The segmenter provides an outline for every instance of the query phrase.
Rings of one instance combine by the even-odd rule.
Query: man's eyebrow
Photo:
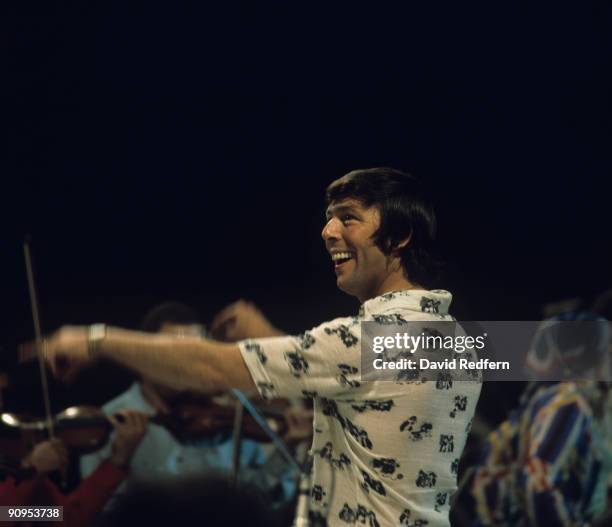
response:
[[[333,214],[340,214],[346,212],[355,212],[354,206],[352,205],[334,205],[336,206],[331,206],[327,208],[325,212],[325,216],[328,218]]]

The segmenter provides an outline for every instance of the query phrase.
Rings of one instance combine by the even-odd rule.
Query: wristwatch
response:
[[[88,331],[88,337],[87,341],[88,347],[88,353],[90,357],[94,357],[98,354],[101,343],[106,336],[106,324],[98,323],[89,326]]]

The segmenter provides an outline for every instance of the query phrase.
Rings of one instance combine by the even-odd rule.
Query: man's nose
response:
[[[339,228],[338,230],[339,224],[337,218],[331,218],[324,227],[321,233],[323,240],[326,241],[329,239],[339,239]]]

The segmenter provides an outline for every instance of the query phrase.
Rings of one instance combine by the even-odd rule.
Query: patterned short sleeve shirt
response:
[[[480,383],[449,380],[442,382],[416,380],[361,382],[361,322],[381,320],[406,321],[453,320],[447,311],[452,297],[448,291],[407,290],[385,294],[366,301],[355,317],[339,318],[316,327],[300,335],[241,341],[239,345],[244,360],[261,395],[266,398],[302,396],[314,399],[314,433],[313,442],[314,472],[311,493],[311,515],[329,525],[406,526],[449,526],[450,497],[455,490],[458,465],[481,388]]]

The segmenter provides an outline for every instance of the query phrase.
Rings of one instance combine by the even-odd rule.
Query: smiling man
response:
[[[87,328],[62,327],[46,344],[46,358],[58,376],[69,376],[97,356],[109,357],[160,383],[207,392],[233,387],[260,393],[265,398],[300,396],[314,398],[314,473],[311,496],[311,517],[320,524],[334,525],[363,524],[373,527],[404,525],[449,526],[450,497],[456,489],[457,468],[481,387],[477,382],[362,381],[360,353],[361,321],[397,320],[405,321],[452,320],[448,310],[452,294],[442,290],[426,290],[434,264],[431,254],[436,228],[435,214],[417,179],[390,167],[354,171],[333,182],[326,191],[327,222],[321,233],[333,263],[339,289],[357,298],[362,304],[356,316],[334,319],[294,337],[283,335],[253,305],[241,301],[227,308],[217,316],[211,328],[231,339],[247,339],[231,345],[209,340],[150,335],[97,325]]]
[[[400,185],[402,181],[393,181],[393,174],[398,177],[399,173],[390,169],[355,170],[328,186],[327,195],[328,206],[326,212],[327,223],[321,233],[335,266],[338,287],[345,292],[356,297],[362,302],[386,292],[418,288],[417,282],[426,278],[425,273],[414,268],[409,276],[402,264],[402,253],[409,255],[420,249],[422,259],[429,259],[428,251],[435,235],[435,218],[432,207],[419,196],[414,183],[414,198],[420,198],[419,213],[424,217],[410,217],[410,207],[404,209],[399,202]],[[424,229],[414,229],[411,225],[421,222]],[[420,237],[420,247],[416,247],[417,242],[413,238]],[[427,263],[422,261],[420,267]],[[386,175],[385,181],[381,178]]]

